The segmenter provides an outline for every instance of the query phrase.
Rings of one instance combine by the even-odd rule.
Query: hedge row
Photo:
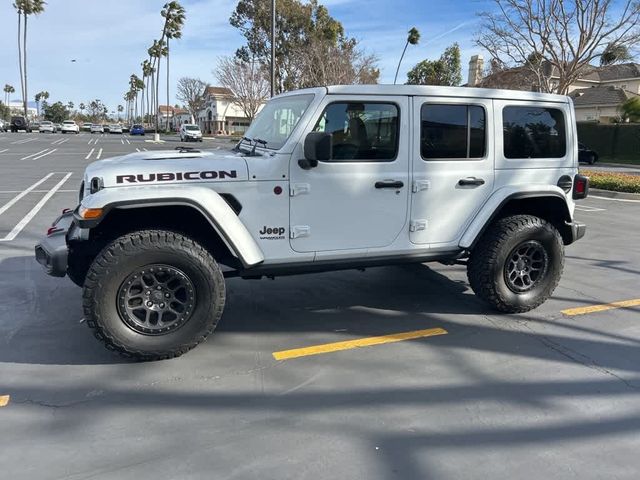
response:
[[[580,172],[590,178],[590,187],[600,189],[621,192],[640,193],[640,175],[633,175],[621,173],[595,171],[589,170],[583,170]]]

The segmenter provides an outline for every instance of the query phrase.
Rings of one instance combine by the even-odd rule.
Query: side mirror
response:
[[[326,161],[331,159],[332,149],[332,136],[330,133],[322,132],[311,132],[307,134],[304,143],[304,153],[305,159],[313,161]]]

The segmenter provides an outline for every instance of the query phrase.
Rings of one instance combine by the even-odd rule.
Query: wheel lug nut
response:
[[[152,293],[150,291],[146,291],[146,295],[150,295]]]
[[[169,293],[165,293],[165,298],[169,298],[170,296],[170,294]]]
[[[164,303],[160,303],[160,308],[164,308],[165,306],[165,304]]]
[[[159,284],[156,288],[157,290],[161,290],[162,288]]]
[[[146,302],[146,304],[148,307],[152,307],[153,305],[154,304],[150,301]]]

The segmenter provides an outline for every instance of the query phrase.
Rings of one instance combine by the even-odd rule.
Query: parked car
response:
[[[110,131],[110,126],[108,124],[104,124],[102,125],[103,129],[104,134],[105,133],[109,133]]]
[[[140,135],[144,136],[145,135],[145,131],[144,127],[140,124],[135,124],[130,127],[130,135]]]
[[[32,121],[34,122],[30,122],[30,127],[32,131],[37,131],[39,130],[40,122],[38,121]]]
[[[60,132],[61,130],[61,124],[57,123],[54,124],[54,125],[56,132]]]
[[[82,125],[82,131],[90,132],[91,131],[92,123],[88,122],[87,122]]]
[[[0,120],[0,132],[7,132],[9,128],[9,123],[1,119]]]
[[[198,125],[194,124],[183,124],[180,128],[180,140],[183,142],[194,141],[203,142],[202,133]]]
[[[39,133],[55,133],[55,127],[52,121],[41,121],[39,127]]]
[[[62,124],[61,133],[73,133],[78,134],[80,130],[79,126],[77,125],[75,121],[71,120],[65,120]]]
[[[31,126],[28,120],[23,116],[11,116],[10,128],[13,133],[17,132],[20,130],[24,130],[27,132],[31,132]]]
[[[427,261],[466,265],[469,284],[477,296],[498,311],[521,314],[539,306],[552,295],[562,276],[566,247],[583,237],[587,227],[573,218],[575,202],[588,196],[589,178],[579,174],[573,104],[567,96],[518,91],[405,85],[354,85],[323,87],[285,93],[270,100],[231,153],[188,149],[144,152],[95,161],[85,169],[77,207],[64,212],[35,249],[36,259],[52,276],[66,276],[82,287],[84,322],[108,348],[141,360],[157,360],[180,356],[210,335],[224,312],[226,277],[255,278]],[[391,288],[389,295],[403,293]]]
[[[104,130],[102,125],[98,124],[92,124],[90,129],[90,133],[92,134],[97,133],[104,133]]]
[[[107,128],[109,128],[109,132],[112,134],[121,134],[123,133],[122,126],[118,124],[112,124]]]
[[[579,162],[587,163],[593,165],[598,159],[598,154],[594,151],[590,149],[585,145],[579,141],[578,146],[578,158]]]

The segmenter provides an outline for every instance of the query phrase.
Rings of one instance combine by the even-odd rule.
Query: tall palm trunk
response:
[[[18,48],[19,62],[20,84],[22,97],[26,99],[24,84],[23,66],[22,59],[21,31],[21,13],[18,13]],[[26,116],[26,111],[25,114]]]
[[[167,38],[167,46],[166,75],[166,79],[167,107],[169,108],[170,103],[169,96],[169,88],[170,90],[169,81],[169,38]],[[169,110],[167,110],[167,116],[166,129],[168,132],[169,128]],[[173,118],[173,113],[172,116]]]
[[[156,107],[155,118],[156,116],[155,123],[156,133],[159,133],[160,111],[159,113],[159,99],[160,67],[161,59],[160,55],[157,59],[157,67],[156,76],[155,93]]]
[[[24,13],[24,20],[23,43],[23,57],[24,65],[23,70],[24,68],[24,95],[23,99],[24,109],[24,113],[25,119],[27,116],[27,100],[28,96],[27,75],[27,22],[28,16]]]

